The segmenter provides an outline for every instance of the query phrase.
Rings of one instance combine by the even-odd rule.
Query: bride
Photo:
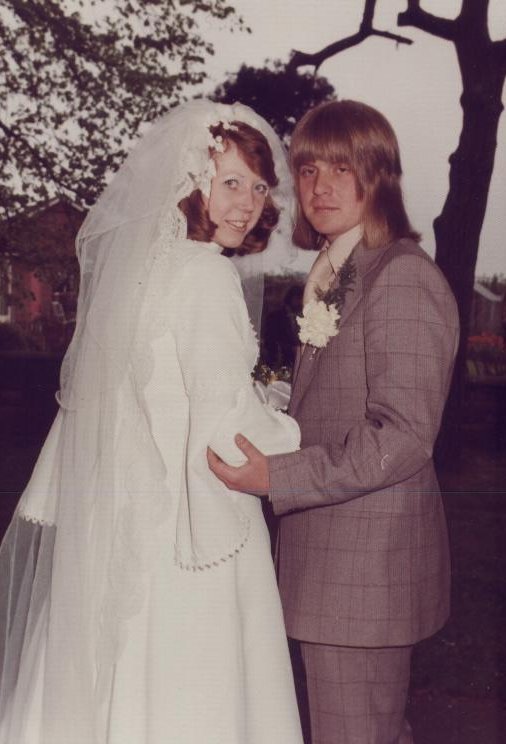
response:
[[[228,491],[207,468],[207,445],[232,465],[243,461],[232,437],[240,430],[266,453],[293,451],[299,447],[299,429],[292,419],[260,402],[253,392],[251,373],[259,352],[236,266],[220,252],[226,247],[252,254],[264,249],[274,228],[289,229],[292,196],[289,174],[280,143],[269,126],[248,107],[197,101],[178,107],[158,121],[140,141],[85,220],[77,240],[81,279],[76,332],[62,365],[59,411],[2,545],[0,555],[1,620],[0,744],[301,744],[301,736],[281,610],[259,498]]]

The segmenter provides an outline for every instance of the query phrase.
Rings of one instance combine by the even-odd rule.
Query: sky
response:
[[[409,27],[398,28],[396,24],[397,13],[405,9],[406,0],[378,0],[375,27],[411,38],[414,43],[408,46],[377,37],[373,37],[325,62],[319,70],[333,85],[339,98],[350,98],[368,103],[383,112],[393,125],[399,140],[404,171],[403,186],[409,215],[414,226],[423,236],[423,246],[432,257],[435,250],[432,221],[441,211],[448,189],[448,157],[456,148],[461,127],[462,115],[460,106],[461,82],[453,44]],[[329,43],[357,31],[361,20],[363,3],[357,0],[229,0],[252,30],[251,34],[223,29],[210,32],[217,53],[206,65],[209,91],[243,64],[261,66],[267,58],[287,60],[291,49],[309,52],[317,51]],[[506,111],[501,118],[493,179],[481,237],[476,276],[506,272]],[[506,0],[489,0],[489,31],[493,40],[506,37]],[[451,18],[459,12],[460,0],[423,0],[422,7],[429,12]],[[296,262],[295,268],[305,270],[313,258],[307,254]]]

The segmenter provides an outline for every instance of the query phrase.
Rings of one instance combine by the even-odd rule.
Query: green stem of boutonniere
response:
[[[344,305],[346,297],[346,293],[353,290],[353,286],[356,278],[356,268],[351,255],[344,262],[339,270],[339,280],[337,286],[331,288],[324,292],[321,290],[317,290],[317,298],[322,301],[328,306],[335,305],[340,315]]]
[[[316,299],[311,299],[304,307],[301,315],[297,320],[300,329],[299,338],[304,345],[308,344],[314,347],[311,359],[315,355],[317,350],[326,346],[330,339],[338,334],[341,317],[341,312],[344,306],[347,292],[352,290],[356,275],[356,268],[350,256],[343,264],[339,272],[337,286],[324,292],[317,292]]]

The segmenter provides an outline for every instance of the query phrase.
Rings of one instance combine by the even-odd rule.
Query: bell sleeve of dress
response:
[[[292,455],[272,457],[269,462],[272,504],[277,513],[344,502],[407,480],[424,467],[431,457],[450,383],[459,335],[458,313],[454,298],[440,270],[423,256],[412,254],[396,254],[383,268],[366,293],[363,325],[367,394],[363,420],[351,427],[344,443],[309,446]]]
[[[245,457],[235,444],[234,436],[241,432],[266,454],[296,451],[300,443],[300,430],[295,420],[260,400],[254,390],[251,374],[257,359],[258,343],[250,323],[239,276],[233,264],[224,256],[206,253],[195,258],[185,267],[178,293],[179,312],[175,332],[179,359],[190,408],[190,455],[199,457],[209,445],[226,462],[233,465],[245,463]]]

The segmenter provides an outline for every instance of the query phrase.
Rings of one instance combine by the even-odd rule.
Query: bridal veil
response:
[[[64,742],[64,732],[72,731],[72,744],[96,744],[107,725],[107,700],[115,664],[125,640],[126,621],[141,610],[147,576],[156,558],[167,508],[182,495],[168,492],[163,461],[153,439],[143,395],[152,370],[151,341],[164,332],[169,320],[155,309],[147,324],[142,324],[148,288],[161,250],[186,240],[186,220],[176,204],[198,187],[208,195],[214,168],[209,149],[217,146],[208,127],[221,122],[226,127],[239,120],[264,133],[272,150],[279,185],[270,192],[281,213],[279,229],[290,243],[292,192],[288,169],[279,140],[267,123],[246,106],[196,101],[177,107],[154,124],[141,139],[86,218],[76,241],[81,277],[75,334],[62,364],[58,414],[0,549],[0,653],[3,661],[0,682],[0,744],[14,744],[10,732],[23,730],[24,707],[32,680],[20,669],[43,675],[39,715],[44,736],[40,744]],[[191,505],[182,504],[175,551],[184,556],[186,567],[202,568],[195,559],[199,535],[192,532]],[[243,260],[246,284],[259,301],[251,277],[258,271],[253,255]],[[218,545],[198,547],[212,559],[230,548]],[[169,265],[161,292],[178,268]],[[121,386],[127,396],[119,407],[117,392]],[[222,518],[234,521],[235,515],[224,511]]]

